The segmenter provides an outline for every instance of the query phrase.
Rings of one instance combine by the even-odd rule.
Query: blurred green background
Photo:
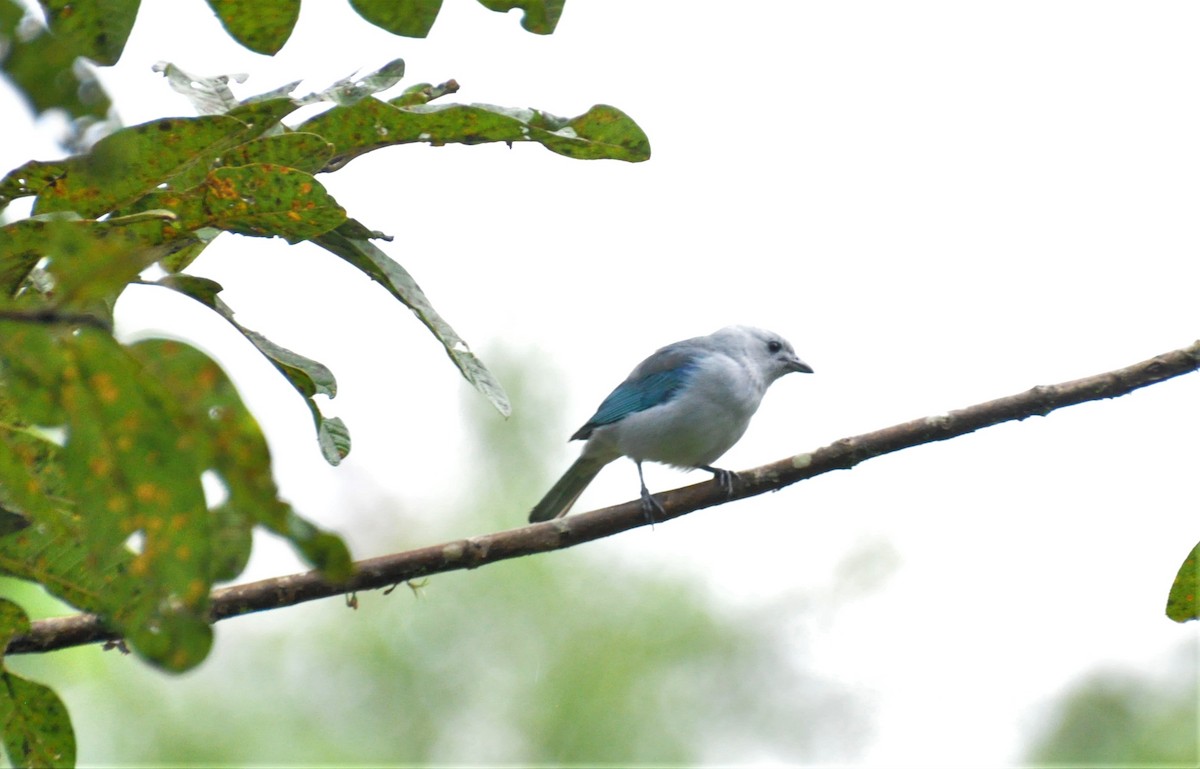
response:
[[[719,602],[700,585],[627,565],[604,563],[594,545],[430,578],[421,584],[358,595],[357,610],[336,599],[221,622],[214,654],[200,669],[176,679],[115,652],[92,647],[10,660],[13,669],[54,686],[68,703],[80,743],[80,766],[425,765],[538,764],[643,765],[854,763],[873,727],[870,694],[806,668],[806,636],[797,616],[832,611],[858,594],[844,585],[836,594],[801,594],[747,611]],[[1101,671],[1037,713],[1027,758],[1032,764],[1185,766],[1197,756],[1196,658],[1181,651],[1172,678],[1158,681],[1129,672]],[[482,400],[466,394],[467,422],[479,426],[460,496],[473,502],[458,510],[424,510],[434,538],[410,542],[400,533],[395,499],[352,510],[346,529],[367,528],[378,553],[436,542],[436,529],[485,531],[512,525],[514,509],[535,496],[552,475],[538,455],[556,439],[546,428],[562,420],[545,406],[555,401],[533,387],[532,363],[492,356],[518,407],[507,423],[491,416]],[[861,589],[868,592],[888,574],[864,575]],[[9,581],[2,592],[29,591]]]

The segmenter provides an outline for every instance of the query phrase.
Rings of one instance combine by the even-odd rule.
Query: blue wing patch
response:
[[[570,440],[587,439],[595,428],[620,421],[630,414],[642,411],[670,401],[674,398],[691,377],[696,367],[694,361],[688,361],[678,367],[647,374],[637,379],[626,380],[607,396],[591,419],[572,436]]]

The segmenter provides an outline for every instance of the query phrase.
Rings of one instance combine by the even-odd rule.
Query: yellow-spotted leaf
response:
[[[358,156],[385,146],[421,142],[437,145],[452,143],[462,144],[535,142],[558,154],[579,159],[615,159],[630,162],[644,161],[650,157],[649,140],[634,121],[614,107],[598,104],[582,115],[567,119],[530,109],[508,109],[487,105],[462,105],[409,104],[410,98],[402,95],[396,99],[407,107],[370,97],[352,105],[335,107],[303,123],[300,130],[317,133],[336,146],[332,168],[337,168]]]
[[[318,172],[327,164],[333,153],[333,145],[318,135],[304,132],[291,132],[256,139],[234,148],[223,154],[220,160],[223,166],[244,166],[254,164],[269,164],[295,169],[312,174]]]
[[[197,440],[197,451],[205,470],[213,473],[225,487],[229,497],[220,510],[218,541],[227,539],[240,545],[242,532],[248,540],[249,527],[258,523],[290,541],[314,567],[322,569],[334,580],[349,577],[350,559],[348,550],[336,536],[323,532],[300,518],[288,504],[281,500],[272,476],[269,451],[258,424],[244,406],[233,384],[217,364],[194,348],[175,341],[149,340],[135,344],[130,350],[169,393],[180,410],[182,427]],[[216,561],[226,566],[237,563],[243,551],[215,552]],[[229,580],[237,574],[224,571],[218,577]],[[244,555],[248,556],[249,541],[244,541]]]
[[[194,118],[166,118],[119,130],[96,143],[88,153],[72,157],[60,163],[62,174],[40,190],[34,212],[73,211],[85,218],[95,218],[128,205],[176,177],[187,174],[181,186],[187,187],[199,182],[215,158],[225,151],[261,134],[263,129],[226,115],[208,115]]]
[[[198,440],[186,430],[168,392],[111,335],[89,328],[72,331],[4,321],[0,325],[0,378],[13,395],[11,407],[17,419],[61,430],[65,442],[53,458],[61,473],[60,502],[28,512],[36,524],[0,539],[0,570],[34,580],[77,607],[97,613],[125,636],[136,652],[164,668],[181,671],[201,662],[212,643],[207,614],[211,577],[211,522],[201,487]],[[45,394],[42,405],[24,396],[37,384]]]
[[[294,243],[310,239],[340,225],[346,218],[345,211],[311,175],[287,167],[263,163],[245,166],[217,169],[211,172],[205,182],[205,208],[209,226],[246,235],[265,237],[278,236]]]
[[[64,162],[30,161],[6,174],[0,182],[0,209],[13,200],[32,195],[37,195],[67,173],[67,166]]]

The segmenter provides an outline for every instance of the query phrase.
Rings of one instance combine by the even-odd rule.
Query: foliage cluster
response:
[[[648,140],[632,119],[604,104],[568,120],[538,110],[442,103],[458,83],[412,85],[389,99],[379,95],[401,82],[405,67],[400,59],[367,76],[339,81],[320,93],[296,96],[297,82],[250,98],[235,98],[227,77],[196,77],[166,62],[156,66],[173,88],[187,95],[201,114],[117,128],[85,59],[103,65],[118,61],[140,3],[42,1],[45,21],[27,18],[18,2],[0,0],[0,52],[3,71],[37,111],[64,109],[75,121],[69,158],[29,161],[0,178],[0,211],[19,198],[31,199],[31,215],[0,226],[0,572],[34,582],[73,607],[99,615],[139,657],[165,670],[184,671],[202,662],[213,643],[207,608],[213,582],[235,579],[250,557],[253,527],[261,526],[287,539],[304,559],[336,582],[350,575],[351,557],[341,539],[303,519],[278,495],[263,434],[221,368],[201,351],[181,341],[119,342],[112,333],[112,306],[130,284],[154,285],[197,301],[228,322],[275,367],[310,408],[322,456],[335,465],[351,450],[347,425],[321,413],[315,396],[336,396],[336,380],[328,368],[240,324],[216,282],[188,271],[197,256],[222,233],[312,243],[363,272],[411,310],[439,341],[458,370],[500,411],[508,413],[508,400],[499,383],[434,308],[411,275],[379,246],[392,238],[351,218],[318,179],[368,151],[401,144],[534,142],[569,158],[641,161],[649,156]],[[4,671],[0,716],[9,757],[17,764],[71,765],[75,748],[65,709],[52,691]],[[299,13],[299,0],[209,0],[229,34],[252,50],[273,54],[287,39]],[[352,5],[364,18],[398,34],[424,35],[436,17],[440,2],[387,3],[357,0]],[[521,6],[529,30],[550,32],[562,2],[486,0],[497,11]],[[0,636],[8,639],[29,629],[26,612],[12,601],[0,599]],[[298,108],[318,103],[329,109],[293,124],[284,123]],[[206,497],[204,481],[222,491]]]

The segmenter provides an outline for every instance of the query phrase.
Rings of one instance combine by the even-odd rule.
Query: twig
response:
[[[727,495],[711,480],[658,495],[666,520],[711,506],[768,492],[833,470],[848,469],[868,459],[923,444],[945,440],[1008,421],[1046,415],[1057,409],[1090,401],[1117,397],[1156,383],[1200,369],[1200,341],[1191,345],[1118,370],[1050,386],[1044,386],[944,414],[923,418],[835,442],[818,450],[739,473],[732,495]],[[639,500],[537,524],[449,542],[357,562],[354,578],[342,584],[329,583],[314,571],[218,589],[212,594],[211,621],[288,606],[354,591],[384,588],[427,575],[475,567],[522,556],[562,549],[646,525]],[[7,648],[7,654],[47,651],[117,638],[95,615],[83,614],[35,621],[27,634],[13,637]]]

